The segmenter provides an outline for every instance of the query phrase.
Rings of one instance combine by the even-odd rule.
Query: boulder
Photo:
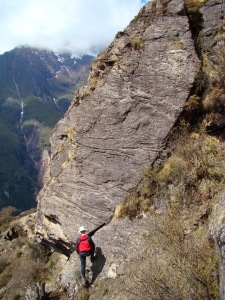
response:
[[[114,40],[105,51],[100,54],[92,64],[88,84],[79,90],[65,116],[55,127],[51,136],[52,153],[49,165],[48,178],[45,178],[45,184],[38,197],[38,207],[36,233],[38,239],[65,250],[75,241],[79,226],[83,225],[91,230],[103,223],[108,224],[95,234],[94,239],[99,248],[102,269],[95,272],[107,277],[114,277],[123,272],[123,266],[127,261],[138,258],[145,246],[145,219],[136,219],[132,221],[127,219],[119,220],[114,218],[114,211],[117,205],[123,202],[133,188],[138,186],[143,176],[144,169],[152,164],[162,151],[167,138],[182,112],[184,104],[191,94],[201,63],[198,57],[200,46],[204,48],[208,42],[207,31],[212,9],[216,12],[213,28],[219,26],[221,5],[217,0],[208,1],[197,17],[203,22],[198,28],[199,32],[194,32],[190,17],[186,13],[185,4],[180,0],[173,0],[166,3],[157,2],[155,6],[152,2],[147,3],[140,12],[124,31],[117,34]],[[199,35],[200,44],[196,44],[196,36]],[[213,33],[212,38],[217,38]]]
[[[83,225],[91,229],[104,222],[109,222],[113,216],[116,205],[122,202],[131,190],[138,185],[143,175],[144,169],[154,161],[161,150],[167,137],[181,112],[183,106],[191,91],[195,77],[200,67],[200,62],[196,53],[188,18],[185,12],[183,1],[176,0],[165,4],[157,3],[157,8],[153,8],[151,2],[147,3],[136,17],[124,31],[117,34],[112,44],[102,53],[98,56],[92,66],[87,87],[83,87],[76,95],[73,102],[65,116],[56,126],[51,137],[52,152],[50,166],[49,179],[40,193],[38,199],[38,212],[37,233],[41,239],[70,241],[75,239],[78,226]]]

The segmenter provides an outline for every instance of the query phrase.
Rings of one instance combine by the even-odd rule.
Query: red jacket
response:
[[[79,252],[77,253],[81,252],[84,252],[93,251],[95,247],[94,243],[90,236],[88,235],[80,235],[80,238],[79,236],[76,242],[76,250]]]

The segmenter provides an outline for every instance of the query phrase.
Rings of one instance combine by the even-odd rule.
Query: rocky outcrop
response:
[[[117,34],[113,42],[94,62],[90,73],[88,85],[80,89],[64,118],[56,126],[51,136],[52,154],[48,181],[40,193],[38,199],[38,211],[36,232],[39,239],[55,245],[60,243],[64,248],[68,247],[68,243],[74,240],[77,233],[77,229],[81,224],[91,229],[105,222],[109,224],[96,233],[95,240],[105,258],[101,273],[106,276],[113,277],[122,272],[124,262],[138,258],[139,249],[144,249],[145,220],[117,220],[113,218],[115,207],[122,202],[131,190],[139,184],[146,166],[152,164],[162,149],[166,139],[182,111],[183,105],[191,93],[196,76],[200,68],[200,61],[197,54],[195,41],[184,4],[181,0],[173,0],[165,4],[150,2],[143,7],[139,14],[124,31]],[[220,4],[212,2],[215,7]]]
[[[89,80],[89,84],[78,93],[65,117],[56,126],[51,137],[52,149],[52,157],[50,165],[50,177],[49,182],[39,194],[39,215],[40,225],[42,229],[46,226],[46,233],[52,230],[57,239],[59,233],[51,226],[46,224],[46,216],[54,215],[55,222],[69,240],[73,238],[75,229],[80,224],[95,226],[110,220],[117,204],[123,201],[130,189],[137,185],[141,178],[143,170],[147,165],[152,163],[163,145],[164,140],[181,112],[183,104],[188,97],[196,74],[200,65],[195,51],[187,16],[183,13],[184,9],[182,2],[178,3],[170,2],[167,7],[165,12],[157,12],[164,7],[159,7],[157,11],[152,11],[151,2],[146,5],[135,20],[122,32],[118,33],[114,41],[105,52],[100,55],[93,64]]]

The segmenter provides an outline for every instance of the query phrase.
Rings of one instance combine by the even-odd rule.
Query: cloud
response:
[[[77,55],[86,53],[90,53],[96,48],[101,50],[107,46],[113,39],[116,33],[124,29],[139,11],[147,0],[55,0],[1,0],[0,5],[0,22],[1,26],[0,39],[0,54],[10,50],[19,45],[25,45],[49,49],[57,52],[66,51]]]

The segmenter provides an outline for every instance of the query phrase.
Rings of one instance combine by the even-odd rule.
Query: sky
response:
[[[149,0],[0,0],[0,24],[1,28],[0,35],[0,54],[22,45],[52,50],[55,52],[68,52],[74,55],[91,54],[101,51],[107,47],[113,40],[117,32],[123,30],[138,13],[142,6]]]

